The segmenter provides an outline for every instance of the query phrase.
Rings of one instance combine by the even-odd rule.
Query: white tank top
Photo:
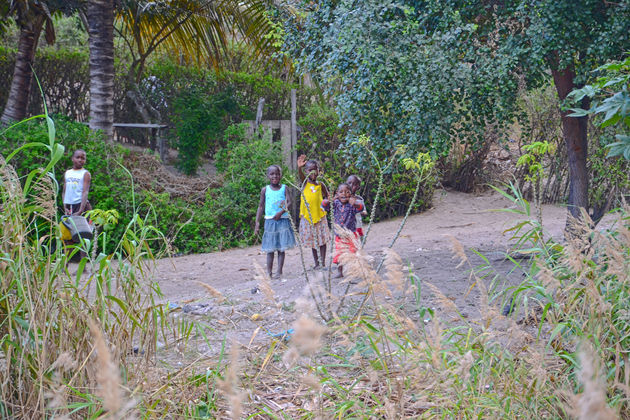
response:
[[[65,194],[63,200],[64,204],[76,204],[81,203],[81,199],[83,191],[84,181],[84,177],[87,170],[83,168],[79,170],[70,169],[65,172]]]

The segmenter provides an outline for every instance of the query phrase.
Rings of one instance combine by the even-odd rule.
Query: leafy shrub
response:
[[[223,132],[229,121],[229,114],[234,113],[238,106],[229,89],[211,96],[195,86],[180,92],[174,102],[174,113],[173,117],[177,139],[178,158],[177,167],[184,173],[188,175],[194,175],[201,162],[201,158],[206,152],[216,150],[219,146],[219,142],[211,140],[222,138]]]
[[[34,62],[33,69],[44,89],[45,98],[49,111],[53,113],[61,113],[73,119],[81,121],[86,121],[89,114],[89,54],[87,50],[49,48],[38,48]],[[16,50],[0,47],[0,83],[8,88],[0,90],[0,107],[5,107],[7,100],[15,62]],[[28,113],[32,115],[41,114],[43,111],[41,92],[34,86],[30,93]]]
[[[363,197],[370,212],[376,193],[378,181],[378,175],[373,166],[373,162],[364,159],[364,152],[358,147],[347,148],[345,144],[345,129],[339,126],[339,118],[333,109],[325,105],[313,104],[305,109],[305,115],[299,119],[298,124],[302,131],[298,141],[298,154],[304,153],[311,159],[315,159],[319,161],[323,169],[325,178],[329,181],[332,190],[341,182],[345,182],[348,176],[352,174],[358,175],[362,180],[362,186],[358,193]],[[404,215],[413,196],[416,182],[413,173],[404,170],[401,165],[394,165],[389,172],[385,174],[382,195],[375,215],[376,221],[398,216]],[[422,186],[412,212],[419,212],[431,206],[435,182],[431,181]]]
[[[119,241],[123,232],[133,213],[133,203],[131,179],[120,165],[124,165],[124,158],[130,152],[120,146],[109,144],[104,141],[101,135],[91,132],[86,125],[68,120],[62,117],[55,117],[57,141],[65,147],[65,154],[55,167],[55,177],[59,186],[57,198],[58,209],[62,213],[62,201],[61,190],[65,170],[72,167],[71,157],[75,149],[85,149],[87,156],[86,168],[90,171],[92,178],[89,199],[93,207],[106,210],[115,209],[121,214],[120,222],[110,234],[108,247]],[[34,142],[48,142],[48,137],[46,125],[43,121],[35,120],[18,125],[0,136],[0,154],[6,156],[13,150],[23,144]],[[11,160],[18,173],[27,173],[32,170],[44,166],[48,158],[35,148],[28,148]]]
[[[224,141],[228,145],[217,153],[217,168],[222,174],[224,181],[223,187],[208,192],[204,203],[199,207],[194,207],[180,200],[172,200],[168,194],[156,194],[147,192],[144,204],[152,206],[156,214],[156,226],[170,238],[176,233],[172,245],[179,252],[188,253],[209,252],[236,246],[250,245],[254,243],[253,232],[254,221],[261,188],[266,184],[266,169],[270,164],[281,164],[281,154],[278,145],[272,143],[268,132],[253,133],[252,137],[248,135],[249,124],[230,125],[226,130]]]
[[[28,124],[10,127],[2,141],[2,155],[8,155],[20,146],[25,137],[32,141],[29,147],[21,149],[8,163],[0,156],[0,275],[0,352],[5,367],[0,372],[0,418],[44,418],[74,415],[78,418],[99,418],[105,411],[118,419],[132,416],[122,384],[121,370],[128,385],[134,388],[143,381],[146,364],[134,355],[133,345],[142,347],[146,363],[155,356],[157,338],[166,339],[166,315],[156,298],[160,295],[158,286],[147,276],[146,264],[154,255],[148,247],[149,242],[161,236],[135,213],[128,216],[135,221],[126,225],[110,254],[85,253],[71,279],[66,265],[72,254],[89,249],[87,243],[69,247],[69,255],[61,248],[57,213],[52,199],[58,191],[51,179],[37,169],[31,173],[29,167],[49,169],[60,166],[60,154],[44,152],[60,150],[52,130],[42,133],[42,125],[32,121]],[[57,126],[58,132],[66,134],[66,147],[72,149],[80,138],[86,138],[80,124],[66,122],[70,127]],[[21,182],[27,174],[37,174],[28,185]],[[33,222],[41,219],[50,221],[46,226]],[[104,143],[99,139],[91,138],[93,144]],[[16,131],[23,136],[11,137]]]

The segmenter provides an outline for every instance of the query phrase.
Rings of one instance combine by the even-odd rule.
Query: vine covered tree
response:
[[[326,0],[314,6],[312,2],[304,2],[305,18],[291,20],[287,26],[289,50],[296,56],[299,69],[313,73],[329,92],[336,94],[336,106],[341,119],[350,129],[350,136],[365,132],[382,148],[388,149],[399,143],[408,144],[411,150],[426,149],[438,154],[446,153],[454,140],[463,133],[470,143],[481,144],[484,130],[504,127],[512,120],[519,86],[536,87],[552,79],[561,102],[575,88],[584,84],[589,73],[608,59],[620,57],[624,51],[630,50],[630,1],[606,2],[599,1],[511,0],[498,2],[482,0],[395,0],[354,2],[349,0]],[[587,135],[587,116],[572,119],[564,110],[562,114],[563,135],[567,146],[570,184],[568,201],[570,214],[580,217],[580,208],[588,208]]]

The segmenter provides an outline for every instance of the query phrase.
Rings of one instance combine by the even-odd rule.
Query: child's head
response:
[[[271,184],[275,184],[274,185],[279,183],[282,177],[282,171],[280,166],[276,165],[272,165],[267,168],[266,174]]]
[[[352,194],[355,194],[358,189],[359,189],[361,184],[361,180],[358,176],[354,175],[349,175],[346,182],[347,183],[351,190]]]
[[[319,174],[319,166],[317,161],[315,160],[308,160],[305,165],[305,169],[307,176],[310,181],[315,182]]]
[[[340,183],[337,189],[337,198],[340,202],[344,204],[348,202],[348,201],[352,195],[352,192],[350,186],[346,183]]]
[[[74,169],[82,169],[85,164],[86,160],[86,152],[82,149],[79,149],[75,150],[72,156],[73,168]]]

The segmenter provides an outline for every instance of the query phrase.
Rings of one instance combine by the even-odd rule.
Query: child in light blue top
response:
[[[274,253],[278,252],[278,270],[275,277],[280,277],[283,273],[283,268],[286,250],[294,247],[296,243],[295,239],[287,211],[290,205],[290,198],[286,185],[280,183],[282,175],[281,168],[277,165],[271,165],[267,170],[267,176],[270,182],[270,185],[263,187],[261,191],[260,200],[257,212],[254,233],[258,234],[260,226],[260,220],[264,212],[265,223],[262,244],[262,251],[267,253],[267,271],[270,277],[272,276]]]

